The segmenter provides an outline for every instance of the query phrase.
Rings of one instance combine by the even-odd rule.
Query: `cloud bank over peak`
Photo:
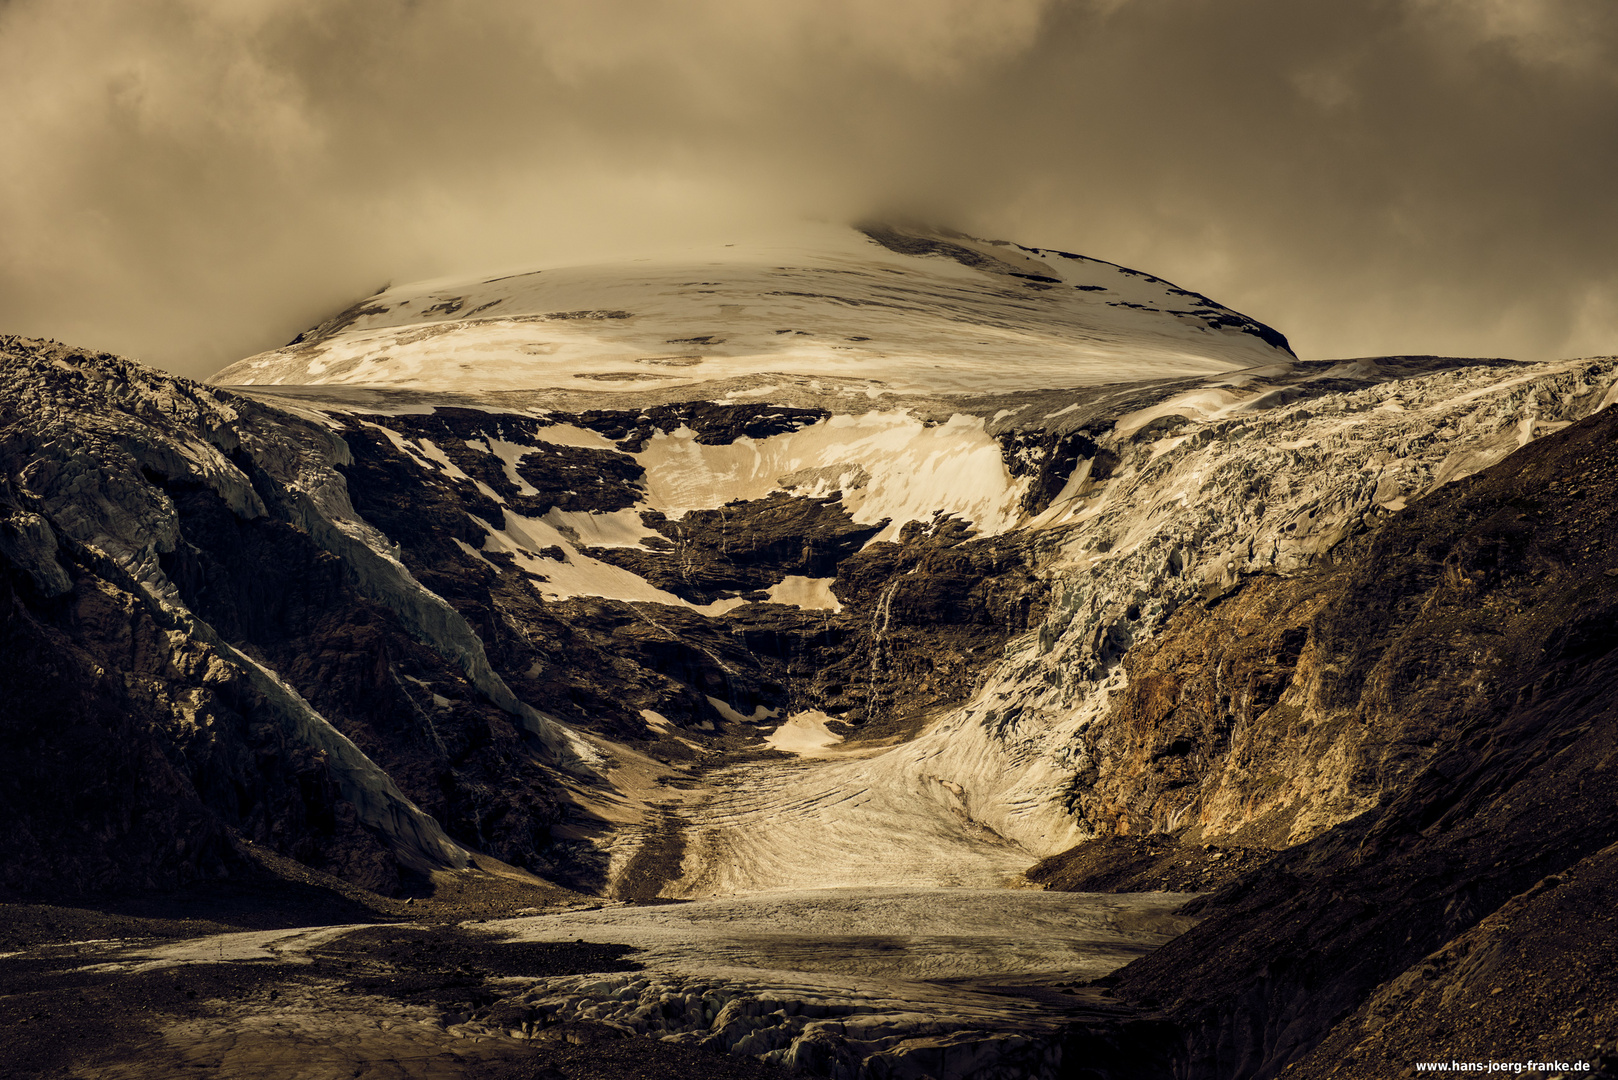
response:
[[[0,328],[115,348],[193,375],[277,343],[385,282],[541,262],[594,261],[809,216],[843,220],[901,213],[1143,267],[1277,325],[1309,356],[1425,351],[1534,357],[1618,350],[1618,280],[1609,257],[1618,229],[1607,180],[1618,166],[1618,11],[1597,0],[1356,0],[1327,6],[1256,0],[1211,6],[1191,0],[771,0],[448,3],[444,0],[156,0],[136,5],[90,0],[11,0],[0,7],[0,236]]]

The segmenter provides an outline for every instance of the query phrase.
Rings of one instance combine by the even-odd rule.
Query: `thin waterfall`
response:
[[[867,701],[867,723],[875,716],[881,665],[891,621],[892,598],[899,584],[897,578],[886,586],[873,609],[870,678],[870,688]]]

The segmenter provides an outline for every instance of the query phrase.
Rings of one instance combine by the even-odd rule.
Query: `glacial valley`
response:
[[[1618,640],[1618,358],[1545,362],[1416,356],[1300,361],[1275,330],[1159,279],[1096,260],[936,231],[873,225],[793,248],[398,287],[202,384],[61,342],[0,337],[0,731],[5,753],[0,1010],[14,1022],[86,1017],[100,986],[154,987],[146,1020],[84,1044],[24,1037],[0,1076],[353,1075],[371,1077],[818,1076],[907,1078],[1392,1076],[1437,1057],[1578,1061],[1617,1076],[1618,716],[1611,693]]]

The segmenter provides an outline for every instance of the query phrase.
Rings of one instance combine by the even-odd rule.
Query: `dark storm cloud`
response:
[[[1540,357],[1618,351],[1618,218],[1610,178],[1618,173],[1618,6],[1604,0],[1252,0],[1214,4],[1201,0],[733,0],[449,3],[444,0],[9,0],[0,18],[0,328],[114,348],[195,375],[272,344],[384,282],[538,261],[595,258],[747,229],[770,218],[901,213],[946,219],[978,233],[1073,249],[1168,276],[1277,325],[1309,356],[1414,351]]]

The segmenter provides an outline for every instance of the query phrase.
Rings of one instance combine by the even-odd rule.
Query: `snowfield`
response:
[[[934,231],[855,230],[836,226],[803,226],[786,235],[602,266],[547,267],[481,278],[439,280],[384,289],[288,346],[232,364],[210,380],[225,385],[325,384],[491,391],[548,387],[609,392],[678,387],[760,372],[866,380],[878,391],[952,393],[1057,387],[1220,372],[1291,358],[1282,338],[1244,316],[1152,276],[1081,256]]]

